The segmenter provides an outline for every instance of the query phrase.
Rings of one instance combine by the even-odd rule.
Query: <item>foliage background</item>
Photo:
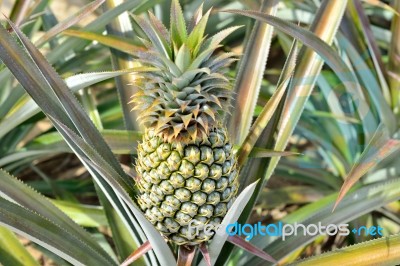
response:
[[[398,258],[398,237],[400,222],[400,187],[398,154],[400,49],[399,45],[400,25],[398,16],[400,1],[387,2],[373,1],[344,1],[340,4],[329,1],[280,1],[275,9],[251,0],[233,1],[205,1],[205,7],[215,6],[207,33],[214,34],[227,26],[246,25],[226,40],[223,50],[242,54],[240,61],[231,68],[230,76],[236,78],[236,99],[230,124],[232,136],[245,163],[241,176],[241,188],[261,179],[239,221],[270,223],[280,221],[288,223],[299,222],[349,223],[352,227],[378,225],[384,228],[386,242],[366,242],[360,247],[360,265],[368,265],[361,257],[368,252],[387,254],[390,241],[394,256],[383,257],[381,262],[391,266]],[[132,216],[131,209],[121,220],[108,200],[101,187],[103,177],[119,168],[111,163],[111,169],[99,169],[90,163],[82,164],[86,155],[92,162],[102,162],[83,144],[78,144],[81,136],[87,146],[95,135],[94,128],[76,138],[58,122],[84,128],[81,117],[89,116],[128,174],[120,180],[130,179],[133,153],[141,132],[127,103],[132,92],[129,84],[135,80],[135,74],[103,73],[98,72],[137,67],[129,51],[139,46],[137,25],[126,12],[116,20],[116,14],[111,14],[101,23],[96,19],[121,2],[109,0],[94,12],[87,11],[82,21],[74,14],[88,2],[37,1],[24,11],[22,1],[0,1],[1,11],[14,21],[20,16],[25,23],[20,27],[30,40],[37,45],[57,72],[73,90],[84,111],[78,110],[77,118],[70,118],[76,99],[67,95],[68,103],[54,102],[62,112],[60,116],[44,111],[55,119],[46,118],[34,105],[16,79],[31,93],[18,74],[13,78],[7,69],[8,62],[0,66],[0,157],[2,197],[37,213],[51,221],[58,221],[52,215],[41,210],[42,205],[29,206],[18,201],[20,196],[26,202],[37,194],[14,184],[7,172],[42,194],[88,232],[110,257],[121,262],[144,241],[142,226],[147,227],[134,218],[128,226],[124,220]],[[370,240],[371,236],[293,237],[284,242],[264,237],[252,239],[253,244],[271,254],[282,264],[289,264],[303,258]],[[60,247],[53,245],[50,251],[31,241],[33,233],[18,238],[6,228],[0,231],[0,262],[6,265],[69,264],[55,254]],[[213,262],[232,264],[262,263],[261,259],[227,243],[220,252],[213,255]],[[169,1],[128,1],[123,10],[138,14],[151,10],[166,23],[169,19]],[[279,31],[248,17],[218,12],[225,9],[259,10],[300,26],[296,29],[277,20]],[[35,100],[42,110],[58,85],[68,95],[62,86],[51,83]],[[334,252],[303,263],[339,262]],[[163,263],[156,250],[138,262],[142,264]],[[186,17],[203,1],[182,1]],[[63,26],[55,37],[43,35],[58,24]],[[316,39],[316,35],[331,46],[332,50],[324,53],[324,47]],[[106,148],[94,145],[93,149],[104,157],[108,156]],[[339,190],[341,196],[351,189],[332,213]],[[71,28],[61,22],[70,16],[76,20]],[[41,58],[32,68],[45,69],[47,64]],[[304,35],[298,28],[311,29],[315,36]],[[18,228],[3,217],[0,221],[14,229]],[[74,154],[66,143],[75,143],[78,147]],[[26,220],[29,214],[21,210],[16,213]],[[258,15],[258,21],[271,22],[268,17]],[[55,73],[37,79],[49,80],[56,77]],[[108,35],[120,37],[100,39],[107,29]],[[31,60],[27,57],[16,61],[22,65]],[[22,58],[25,48],[21,46],[17,53]],[[355,259],[354,252],[341,260]],[[3,210],[14,207],[4,201]],[[298,44],[293,45],[293,36],[297,33]],[[87,77],[75,74],[97,72]],[[275,154],[272,150],[289,152]],[[132,199],[135,190],[128,191]],[[4,32],[0,38],[8,40]],[[121,210],[128,208],[121,202]],[[238,114],[234,110],[246,110]]]

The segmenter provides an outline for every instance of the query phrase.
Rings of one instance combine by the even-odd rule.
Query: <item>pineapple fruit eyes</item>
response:
[[[187,145],[183,144],[165,142],[155,134],[148,133],[152,130],[147,131],[138,147],[138,158],[136,164],[136,169],[140,178],[137,183],[140,193],[138,201],[147,218],[169,239],[179,245],[195,245],[208,240],[213,236],[205,234],[201,229],[198,235],[185,235],[188,231],[188,224],[194,221],[203,225],[215,223],[224,217],[234,199],[238,189],[236,161],[224,128],[212,131],[212,138],[202,141],[195,142]],[[153,146],[156,142],[158,147]]]

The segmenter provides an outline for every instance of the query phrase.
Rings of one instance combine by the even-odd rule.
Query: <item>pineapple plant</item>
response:
[[[140,82],[135,86],[137,91],[132,98],[134,109],[139,111],[138,119],[146,128],[142,141],[138,146],[138,156],[136,163],[137,178],[136,182],[139,189],[138,203],[148,219],[160,232],[177,245],[196,245],[209,240],[212,235],[204,234],[204,225],[209,224],[218,226],[234,201],[238,188],[238,172],[235,155],[226,129],[222,124],[223,111],[228,107],[231,96],[231,81],[226,75],[228,65],[235,60],[232,53],[216,53],[219,43],[236,28],[230,28],[210,38],[203,35],[211,9],[202,16],[202,6],[198,9],[187,27],[178,1],[173,1],[171,8],[171,24],[169,30],[149,12],[150,22],[136,16],[136,20],[149,40],[142,40],[149,50],[138,54],[138,58],[143,65],[153,67],[155,71],[142,74]],[[201,231],[188,229],[189,223],[193,223]]]

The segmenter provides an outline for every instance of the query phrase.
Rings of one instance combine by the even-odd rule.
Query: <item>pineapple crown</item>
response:
[[[225,74],[230,64],[236,60],[233,53],[225,53],[218,55],[214,53],[217,48],[221,47],[220,42],[239,27],[228,28],[208,38],[205,34],[205,30],[211,9],[203,15],[201,5],[188,24],[186,23],[178,0],[172,0],[170,29],[168,30],[150,11],[148,20],[142,17],[134,17],[137,22],[149,40],[142,40],[148,51],[136,53],[141,64],[153,66],[157,71],[149,72],[142,75],[140,80],[135,84],[137,91],[132,97],[131,103],[135,104],[134,110],[139,110],[138,120],[148,128],[154,129],[157,135],[168,141],[178,140],[176,141],[188,142],[206,138],[210,130],[216,127],[220,122],[221,113],[227,109],[232,92],[232,82]]]

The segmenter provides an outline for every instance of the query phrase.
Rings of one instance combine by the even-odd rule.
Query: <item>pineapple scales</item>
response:
[[[233,202],[238,189],[238,171],[234,154],[225,128],[221,122],[221,115],[228,105],[231,95],[231,82],[225,75],[228,65],[235,60],[232,53],[215,54],[214,51],[220,46],[220,42],[237,28],[228,28],[207,39],[204,33],[210,11],[203,15],[201,6],[187,26],[178,0],[173,0],[171,8],[171,22],[169,30],[149,12],[149,20],[139,17],[134,17],[148,39],[142,40],[147,48],[146,52],[139,52],[137,56],[142,64],[152,67],[156,70],[142,75],[136,92],[131,98],[139,114],[138,119],[146,128],[142,141],[138,146],[138,157],[135,164],[138,177],[136,183],[140,193],[138,202],[147,219],[169,240],[178,245],[196,245],[208,240],[213,236],[205,234],[203,228],[205,224],[219,225]],[[197,230],[187,230],[190,222],[192,227],[196,226]]]

